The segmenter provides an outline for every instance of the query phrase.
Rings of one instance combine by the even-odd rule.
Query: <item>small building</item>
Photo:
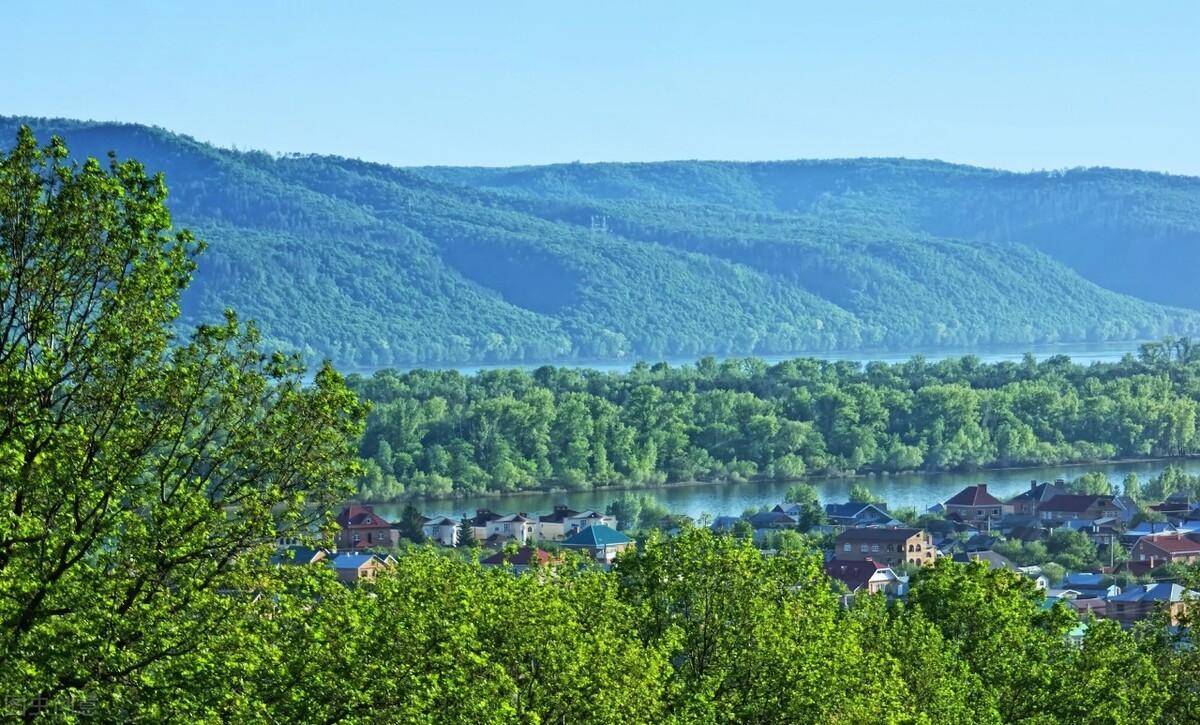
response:
[[[549,564],[553,558],[549,553],[539,548],[527,546],[518,548],[516,552],[499,551],[481,560],[482,565],[491,567],[508,566],[512,568],[514,572],[522,572],[529,569]]]
[[[1081,597],[1086,598],[1104,599],[1121,593],[1121,588],[1112,583],[1112,578],[1100,573],[1078,572],[1072,572],[1065,575],[1061,581],[1060,586],[1078,591]]]
[[[1137,562],[1148,562],[1152,568],[1159,565],[1171,562],[1189,563],[1200,559],[1200,535],[1192,534],[1172,533],[1174,534],[1160,534],[1141,537],[1132,548],[1129,560]]]
[[[1006,504],[987,491],[987,483],[980,483],[972,486],[968,486],[945,502],[946,517],[965,522],[987,522],[998,521],[1008,510]]]
[[[454,547],[458,546],[459,522],[444,516],[436,516],[426,520],[422,527],[423,534],[428,539],[443,546]]]
[[[835,540],[834,558],[841,560],[871,560],[894,566],[906,563],[922,565],[934,563],[938,555],[930,537],[923,529],[896,527],[892,528],[849,528],[840,533]]]
[[[1105,612],[1106,617],[1117,620],[1124,626],[1129,626],[1152,615],[1157,609],[1162,608],[1168,610],[1171,625],[1177,625],[1187,603],[1197,597],[1197,593],[1178,584],[1164,582],[1160,583],[1132,586],[1122,593],[1109,599]]]
[[[952,560],[959,563],[967,563],[981,561],[988,565],[989,569],[1004,569],[1009,571],[1018,572],[1018,567],[1010,560],[1006,557],[998,553],[991,551],[973,551],[954,554]]]
[[[846,503],[838,503],[826,504],[825,511],[828,523],[833,526],[859,527],[886,524],[893,520],[892,516],[887,512],[887,505],[851,501]]]
[[[1042,483],[1032,480],[1029,489],[1009,499],[1008,504],[1015,515],[1036,516],[1040,504],[1058,495],[1068,493],[1065,489],[1057,485],[1048,482]]]
[[[1054,497],[1038,505],[1038,516],[1044,522],[1061,522],[1073,520],[1095,521],[1103,519],[1119,518],[1122,511],[1113,501],[1114,497],[1107,495],[1073,494],[1062,494]]]
[[[489,537],[488,524],[497,519],[502,518],[500,514],[491,511],[487,509],[477,509],[475,515],[467,519],[472,531],[475,541],[481,542],[486,540]]]
[[[906,586],[892,568],[882,563],[870,559],[860,560],[843,560],[833,559],[825,563],[825,572],[831,579],[842,582],[852,594],[865,592],[870,594],[881,593],[891,596],[903,596],[906,592]]]
[[[302,545],[292,545],[278,550],[271,558],[272,563],[278,565],[307,565],[327,560],[331,554],[324,549],[307,547]]]
[[[793,529],[799,526],[800,520],[795,516],[778,511],[764,511],[752,515],[748,520],[752,528],[756,530],[771,529]]]
[[[339,530],[335,538],[338,549],[351,550],[375,547],[395,547],[399,540],[399,533],[390,522],[375,513],[372,506],[362,505],[351,505],[343,508],[336,518]]]
[[[563,547],[584,552],[598,561],[605,563],[611,563],[616,556],[634,543],[632,539],[624,534],[602,524],[587,527],[571,536],[562,542]]]
[[[340,581],[347,584],[353,584],[363,582],[374,582],[378,572],[384,567],[384,563],[372,554],[360,552],[348,552],[339,554],[332,559],[332,565]]]
[[[524,513],[518,513],[498,517],[486,523],[484,540],[492,542],[500,542],[508,540],[515,540],[521,545],[525,545],[536,539],[537,522]]]

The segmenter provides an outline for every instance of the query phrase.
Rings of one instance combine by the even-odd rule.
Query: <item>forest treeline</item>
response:
[[[1200,396],[1200,345],[1181,337],[1147,345],[1117,363],[1079,365],[1064,356],[985,364],[973,356],[930,362],[919,357],[897,364],[798,359],[770,365],[758,359],[701,360],[695,365],[640,364],[625,373],[554,367],[491,370],[468,376],[452,370],[380,371],[369,377],[349,376],[348,385],[373,405],[359,451],[366,468],[358,489],[362,499],[383,500],[408,495],[443,495],[509,491],[549,486],[576,489],[616,485],[651,485],[679,481],[790,479],[829,473],[968,470],[994,466],[1042,465],[1126,458],[1191,455],[1200,450],[1196,419]]]
[[[1200,180],[1102,168],[1061,174],[1015,174],[933,162],[890,159],[763,163],[573,164],[523,169],[403,169],[336,157],[223,150],[156,127],[61,120],[0,118],[0,143],[24,120],[43,138],[55,131],[65,137],[76,159],[115,149],[166,175],[173,219],[209,243],[203,263],[181,301],[184,326],[217,319],[229,306],[259,323],[267,344],[303,353],[312,364],[328,358],[341,368],[445,364],[788,354],[864,348],[914,349],[1136,339],[1200,333],[1200,303],[1186,274],[1200,261],[1187,256],[1200,247]]]

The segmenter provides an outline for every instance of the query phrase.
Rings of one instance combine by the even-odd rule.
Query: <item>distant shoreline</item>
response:
[[[534,495],[561,494],[580,494],[606,492],[629,492],[727,485],[742,485],[726,479],[709,481],[690,480],[653,485],[623,485],[576,489],[551,486],[522,489],[515,491],[493,491],[473,492],[460,495],[435,495],[423,494],[380,500],[351,498],[353,502],[366,505],[391,505],[417,501],[450,501],[473,498],[503,499]],[[1094,461],[1036,465],[1004,466],[986,466],[975,470],[982,475],[997,471],[1037,470],[1050,467],[1075,468],[1141,463],[1153,463],[1194,460],[1200,459],[1200,455],[1119,458]],[[923,470],[880,473],[846,473],[813,475],[794,478],[750,478],[744,483],[784,483],[816,481],[825,481],[835,479],[881,479],[896,475],[921,474]],[[969,471],[924,471],[931,474],[973,473]]]

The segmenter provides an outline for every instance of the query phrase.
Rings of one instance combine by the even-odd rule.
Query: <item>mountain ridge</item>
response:
[[[1163,294],[1146,279],[1184,275],[1200,238],[1200,179],[1167,174],[1094,169],[1033,175],[954,164],[894,159],[570,164],[520,167],[400,167],[337,157],[226,150],[156,127],[0,117],[0,137],[7,146],[19,123],[29,123],[42,140],[57,132],[77,156],[102,154],[110,148],[166,175],[176,224],[192,228],[210,243],[184,304],[184,322],[211,319],[228,305],[259,321],[271,342],[346,366],[582,360],[721,354],[776,354],[828,350],[1139,339],[1200,331],[1200,296]],[[1147,266],[1139,252],[1147,247],[1182,261]],[[607,218],[607,232],[593,231],[591,217]],[[1088,254],[1089,239],[1098,239],[1109,248]]]

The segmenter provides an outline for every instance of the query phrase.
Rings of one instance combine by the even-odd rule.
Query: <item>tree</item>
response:
[[[1112,487],[1111,483],[1106,475],[1100,472],[1089,472],[1070,482],[1067,487],[1071,492],[1079,494],[1104,495],[1112,495]]]
[[[826,520],[824,509],[820,504],[816,490],[813,486],[806,484],[798,484],[790,487],[785,495],[785,502],[794,503],[801,505],[799,527],[802,531],[807,531],[816,526],[824,524]]]
[[[477,547],[479,545],[474,533],[474,529],[469,519],[465,517],[459,523],[457,540],[459,547]]]
[[[418,509],[411,502],[404,506],[401,512],[399,521],[397,525],[401,537],[418,544],[425,542],[424,525],[425,519]]]
[[[186,719],[187,684],[164,689],[159,678],[172,669],[199,671],[253,617],[255,598],[239,592],[271,591],[274,574],[266,559],[277,537],[306,537],[312,526],[323,525],[358,471],[353,459],[365,409],[328,365],[307,385],[298,359],[260,352],[258,331],[227,312],[224,323],[199,328],[186,340],[172,327],[201,246],[188,232],[171,233],[164,181],[131,161],[71,163],[60,139],[40,149],[32,133],[23,127],[11,152],[0,158],[0,511],[0,687],[9,699],[24,703],[30,718],[73,697],[92,697],[105,719],[118,719],[115,708],[132,704]]]
[[[865,484],[860,483],[856,483],[851,487],[850,494],[850,500],[854,502],[869,503],[883,503],[882,499],[873,493]]]

